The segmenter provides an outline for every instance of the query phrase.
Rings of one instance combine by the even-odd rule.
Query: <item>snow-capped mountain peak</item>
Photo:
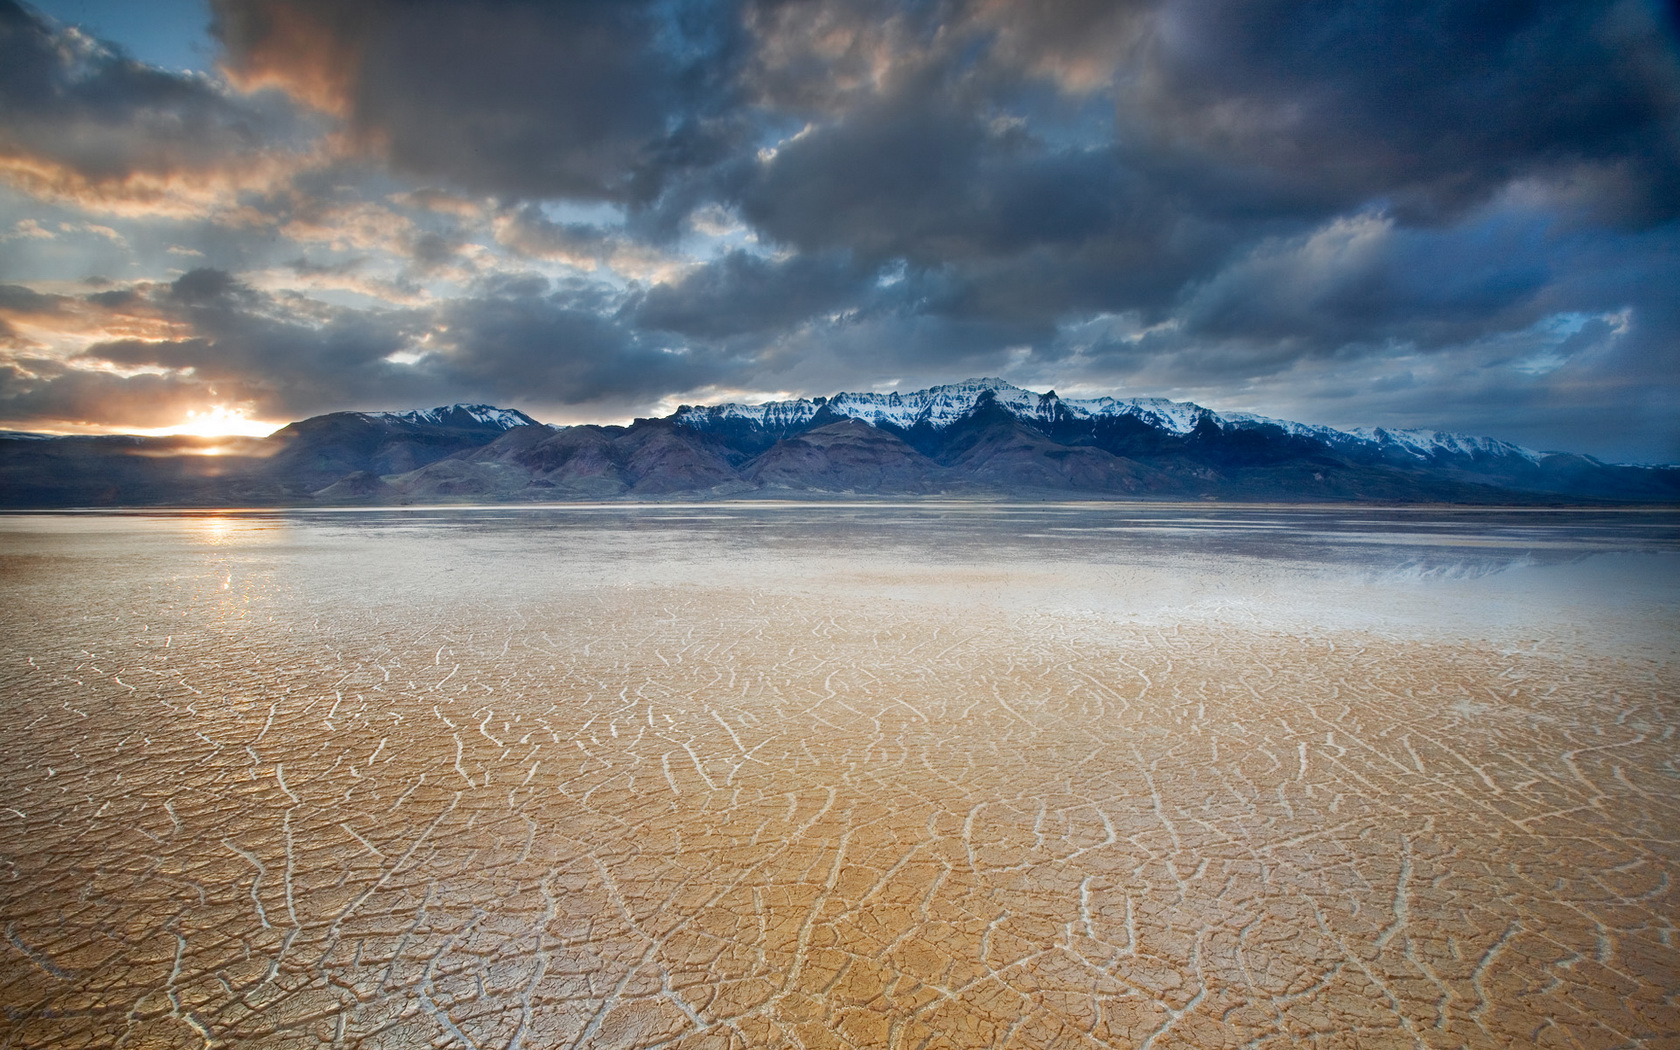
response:
[[[368,412],[360,414],[371,419],[397,421],[418,424],[424,423],[459,426],[482,426],[505,430],[518,426],[535,425],[536,421],[522,412],[483,404],[456,403],[452,405],[396,412]]]
[[[1443,453],[1471,457],[1517,457],[1539,464],[1545,454],[1528,448],[1493,438],[1446,433],[1427,429],[1399,429],[1360,427],[1344,432],[1351,436],[1378,445],[1399,450],[1426,460]]]
[[[674,417],[676,423],[702,430],[738,424],[782,433],[806,427],[821,411],[903,431],[925,426],[938,431],[966,417],[987,397],[1017,418],[1032,425],[1131,417],[1159,431],[1184,438],[1206,422],[1224,432],[1273,427],[1293,437],[1314,440],[1335,448],[1422,462],[1442,459],[1515,460],[1538,465],[1547,454],[1495,439],[1425,430],[1362,428],[1344,430],[1242,412],[1218,413],[1196,404],[1160,398],[1067,398],[1022,388],[997,377],[978,377],[908,392],[842,392],[827,398],[807,398],[761,403],[682,407]]]
[[[735,420],[775,430],[808,423],[824,406],[831,414],[906,430],[924,424],[940,430],[969,414],[988,395],[1016,417],[1049,422],[1060,416],[1082,419],[1110,416],[1135,416],[1156,427],[1186,435],[1204,419],[1214,415],[1202,406],[1158,398],[1118,399],[1114,398],[1074,399],[1028,390],[994,377],[980,377],[904,393],[842,392],[825,399],[801,399],[746,405],[733,403],[714,406],[684,407],[677,412],[676,422],[701,429]]]

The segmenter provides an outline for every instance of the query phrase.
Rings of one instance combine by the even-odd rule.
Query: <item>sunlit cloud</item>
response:
[[[25,219],[18,222],[3,238],[8,240],[22,238],[45,240],[50,240],[57,236],[53,231],[44,227],[34,219]]]
[[[19,7],[0,12],[6,59],[15,69],[28,71],[0,82],[0,179],[31,196],[105,215],[141,218],[202,216],[206,211],[236,208],[242,195],[271,193],[323,160],[322,148],[279,99],[255,100],[232,95],[209,78],[151,68],[72,27],[55,26]]]

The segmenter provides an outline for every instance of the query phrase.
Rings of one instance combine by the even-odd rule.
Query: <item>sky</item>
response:
[[[555,422],[622,422],[692,404],[901,389],[988,375],[1067,396],[1157,396],[1331,426],[1421,427],[1485,435],[1624,462],[1680,462],[1680,27],[1665,0],[1045,0],[478,0],[62,0],[36,5],[0,0],[0,428],[50,432],[151,431],[212,419],[274,424],[325,412],[487,402]]]

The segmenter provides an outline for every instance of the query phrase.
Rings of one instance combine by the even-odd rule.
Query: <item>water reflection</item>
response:
[[[937,567],[954,586],[981,567],[1007,567],[1015,582],[985,594],[988,602],[1134,615],[1176,616],[1207,607],[1208,597],[1243,595],[1287,630],[1348,616],[1363,623],[1426,625],[1435,618],[1450,632],[1464,630],[1491,601],[1504,621],[1512,596],[1531,603],[1534,617],[1593,604],[1613,619],[1650,611],[1679,588],[1680,516],[1672,512],[1508,511],[1059,504],[746,504],[597,505],[121,515],[15,516],[0,519],[0,535],[14,547],[44,533],[74,535],[82,557],[133,558],[136,537],[180,535],[234,560],[216,565],[224,591],[268,569],[291,572],[324,601],[367,601],[374,592],[420,602],[461,595],[474,586],[509,601],[540,600],[560,588],[671,583],[799,587],[845,586],[886,597],[907,592],[931,599],[941,582],[918,571]]]
[[[752,551],[797,556],[824,549],[855,558],[906,556],[943,562],[1064,559],[1109,564],[1149,564],[1194,557],[1451,575],[1472,564],[1485,576],[1501,561],[1510,569],[1566,563],[1599,554],[1680,553],[1680,514],[1673,512],[1562,511],[1246,508],[1184,510],[1176,506],[1064,504],[740,504],[688,506],[610,504],[381,509],[373,510],[136,513],[132,515],[10,515],[0,520],[0,533],[14,543],[35,532],[66,533],[90,540],[102,535],[118,540],[142,532],[186,532],[202,545],[220,547],[234,543],[273,546],[352,542],[354,537],[415,536],[450,542],[464,535],[519,547],[552,545],[551,555],[563,557],[575,541],[592,553],[621,547],[628,553],[686,560]]]
[[[194,517],[186,519],[199,542],[214,545],[220,545],[226,542],[232,537],[237,526],[235,519],[216,516]]]

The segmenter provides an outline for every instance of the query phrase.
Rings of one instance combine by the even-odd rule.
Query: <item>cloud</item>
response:
[[[616,246],[614,235],[599,225],[580,222],[559,223],[549,220],[536,206],[528,205],[498,216],[493,227],[497,242],[523,257],[556,261],[581,269],[592,269],[605,264]]]
[[[55,26],[12,0],[0,0],[0,178],[34,195],[118,213],[191,215],[211,204],[228,204],[240,191],[272,189],[309,159],[285,106],[229,96],[204,77],[168,72],[146,65],[76,29]]]
[[[1259,0],[1236,8],[1209,0],[1174,0],[1163,6],[1133,82],[1118,96],[1121,122],[1150,135],[1156,149],[1190,152],[1294,185],[1337,208],[1382,197],[1405,216],[1428,222],[1485,201],[1522,177],[1598,180],[1610,191],[1593,203],[1633,223],[1663,222],[1680,214],[1680,74],[1672,26],[1657,4],[1630,0],[1570,3],[1476,3],[1459,0],[1371,0],[1328,7],[1312,0]]]
[[[893,0],[761,0],[744,6],[743,19],[754,45],[744,65],[743,78],[755,100],[779,110],[802,113],[807,119],[832,116],[874,104],[883,98],[921,91],[934,80],[981,100],[1030,86],[1047,86],[1069,97],[1085,98],[1111,88],[1152,30],[1157,3],[1104,0],[1063,0],[1057,3],[1020,4],[1005,0],[947,0],[941,3],[904,3]]]
[[[144,374],[125,377],[110,372],[52,367],[41,361],[28,362],[33,370],[15,361],[0,361],[0,411],[7,420],[32,421],[55,427],[107,427],[114,419],[136,429],[176,425],[192,410],[204,407],[203,388],[189,379],[159,374]]]
[[[40,293],[25,286],[13,284],[0,284],[0,311],[13,317],[42,317],[60,314],[65,301],[63,297]]]
[[[1244,380],[1216,382],[1192,394],[1200,377],[1181,374],[1183,396],[1197,396],[1220,407],[1248,410],[1340,426],[1370,425],[1372,419],[1388,420],[1384,425],[1495,434],[1534,448],[1592,453],[1612,461],[1646,461],[1665,458],[1680,438],[1680,424],[1672,410],[1680,385],[1625,315],[1560,314],[1547,316],[1524,328],[1490,333],[1447,348],[1398,345],[1349,357],[1328,370],[1301,358],[1282,361],[1276,369]]]
[[[250,290],[229,273],[212,268],[198,268],[184,274],[171,283],[167,293],[168,297],[177,302],[194,305],[218,304],[233,300],[248,300],[251,296]]]
[[[536,408],[590,404],[649,405],[668,392],[720,380],[729,370],[706,352],[643,336],[613,318],[592,288],[552,287],[542,277],[491,282],[481,292],[414,309],[360,309],[333,305],[292,293],[263,291],[224,271],[199,267],[168,283],[148,282],[78,297],[44,295],[19,286],[0,285],[0,325],[15,317],[59,317],[59,332],[80,347],[64,357],[0,360],[11,372],[0,397],[0,419],[44,427],[79,426],[94,420],[138,427],[173,424],[186,409],[238,403],[259,419],[290,419],[332,410],[480,400]]]
[[[199,410],[214,402],[247,404],[259,418],[288,419],[381,396],[419,392],[424,385],[406,384],[407,375],[384,358],[411,344],[421,327],[407,311],[348,310],[289,294],[276,295],[254,289],[228,272],[200,267],[168,283],[148,282],[79,297],[60,297],[60,310],[73,316],[58,325],[62,345],[76,347],[46,367],[20,371],[0,403],[0,417],[37,420],[37,425],[75,425],[98,419],[89,406],[96,402],[107,406],[103,422],[152,427],[162,408],[149,406],[134,392],[168,390],[160,402],[178,415],[182,405]]]
[[[660,245],[634,236],[629,230],[588,222],[557,222],[548,218],[538,206],[529,204],[501,211],[490,224],[496,242],[522,259],[555,262],[584,271],[604,270],[629,280],[673,281],[693,265],[689,259]]]
[[[517,196],[633,200],[654,197],[669,172],[705,162],[733,132],[722,116],[729,91],[733,34],[725,5],[592,0],[563,4],[501,0],[469,5],[440,0],[338,2],[334,0],[213,0],[213,31],[226,48],[226,70],[243,87],[275,86],[342,118],[360,145],[403,171],[475,191]]]
[[[1680,451],[1673,415],[1680,273],[1680,74],[1674,24],[1655,0],[1513,3],[1281,0],[1074,0],[1030,5],[999,0],[487,0],[212,0],[225,80],[165,72],[0,0],[0,232],[6,251],[0,301],[0,360],[16,370],[6,418],[100,402],[137,414],[125,388],[245,398],[271,417],[471,398],[603,418],[706,389],[817,392],[990,373],[1061,388],[1191,396],[1230,407],[1330,421],[1505,429],[1535,444],[1549,427],[1586,447]]]
[[[574,303],[564,291],[549,295],[464,298],[449,303],[438,315],[443,330],[436,341],[441,356],[431,367],[461,388],[485,392],[486,396],[536,405],[573,406],[594,403],[636,404],[656,401],[661,394],[720,380],[729,373],[721,363],[707,354],[640,335],[586,305]]]
[[[625,312],[638,328],[667,331],[704,340],[787,329],[817,315],[834,312],[872,298],[874,269],[841,255],[797,255],[777,262],[738,249],[694,270],[676,282],[656,285],[635,297]]]
[[[1305,352],[1327,353],[1352,343],[1405,341],[1437,347],[1530,321],[1535,314],[1535,299],[1551,278],[1544,227],[1500,216],[1446,231],[1421,231],[1398,226],[1390,214],[1368,212],[1336,219],[1305,235],[1263,240],[1211,278],[1191,285],[1177,314],[1188,334],[1219,339],[1279,340]]]
[[[3,239],[10,240],[22,238],[38,240],[51,240],[56,238],[57,234],[41,225],[38,221],[31,219],[25,219],[18,222],[9,233],[5,234]]]
[[[1680,213],[1680,67],[1659,16],[1641,4],[1514,5],[1361,3],[1337,6],[1270,0],[1235,11],[1197,0],[1140,5],[1044,5],[1004,15],[992,5],[942,5],[936,31],[914,31],[919,7],[884,14],[880,5],[788,5],[761,17],[761,91],[807,117],[803,129],[740,168],[729,185],[742,214],[770,239],[803,250],[849,249],[870,256],[968,268],[978,284],[1035,288],[1041,314],[1159,307],[1242,244],[1379,207],[1405,225],[1447,223],[1521,183],[1631,222],[1662,222]],[[1075,99],[1047,100],[1032,88],[1037,73],[1064,89],[1109,87],[1114,103],[1106,124]],[[1080,31],[1114,46],[1109,78],[1068,40]],[[834,94],[801,95],[791,87],[821,73],[851,86]],[[809,15],[819,28],[806,39],[796,29]]]

